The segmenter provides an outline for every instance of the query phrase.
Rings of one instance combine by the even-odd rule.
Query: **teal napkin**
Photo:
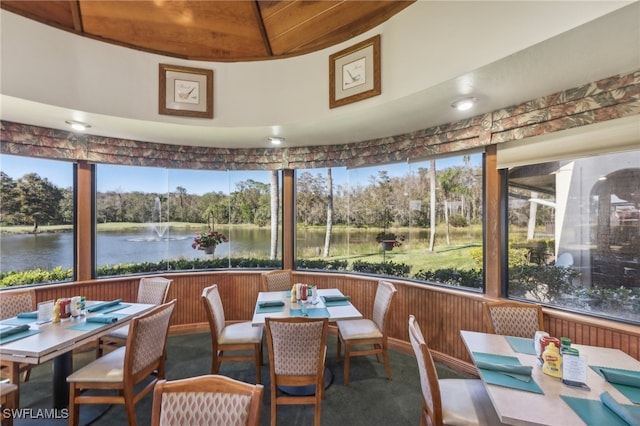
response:
[[[331,302],[348,301],[350,300],[350,296],[341,296],[335,295],[333,296],[323,296],[324,301],[327,302]]]
[[[26,325],[21,325],[13,327],[0,330],[0,338],[4,338],[8,336],[12,336],[12,335],[26,331],[30,329],[30,326],[25,324]]]
[[[329,311],[325,308],[311,308],[307,310],[307,317],[314,318],[329,318]],[[295,317],[298,316],[304,316],[301,309],[290,309],[290,315]]]
[[[608,408],[599,400],[586,399],[559,395],[588,426],[629,426],[629,424],[618,415]],[[640,406],[622,405],[625,409],[631,412],[634,417],[640,417]]]
[[[19,313],[17,316],[17,318],[24,319],[37,319],[37,316],[38,312],[36,311],[32,311],[34,312],[27,312]]]
[[[261,301],[263,302],[258,302],[258,306],[261,308],[276,307],[284,306],[284,302],[280,301]]]
[[[542,390],[532,378],[528,381],[521,380],[524,378],[515,378],[510,374],[484,368],[477,368],[480,374],[486,383],[534,393],[543,394]],[[484,363],[523,367],[517,357],[477,352],[471,354],[476,365]]]
[[[530,366],[502,364],[498,364],[490,362],[482,361],[476,361],[476,367],[479,368],[504,373],[512,377],[525,382],[530,382],[531,380],[532,367]]]
[[[608,392],[604,392],[600,394],[600,399],[603,404],[630,425],[635,426],[640,425],[640,416],[636,417],[631,410],[628,410],[624,405],[619,403],[612,398]]]
[[[614,387],[632,402],[636,404],[640,404],[640,371],[627,370],[608,367],[596,366],[590,366],[594,371],[610,383]]]
[[[101,323],[105,324],[114,323],[118,321],[118,318],[114,316],[106,316],[100,315],[98,316],[88,317],[85,322],[96,323]]]
[[[35,321],[31,318],[23,318],[13,317],[0,321],[0,326],[7,326],[5,325],[16,326],[23,325],[31,323]]]
[[[536,355],[533,338],[526,338],[511,336],[505,336],[505,339],[509,344],[514,351],[515,352],[527,354],[532,355]]]
[[[87,308],[88,313],[89,312],[96,312],[116,305],[122,302],[122,299],[118,299],[108,302],[104,302],[92,305]]]
[[[17,340],[34,335],[40,333],[40,330],[30,329],[22,329],[21,331],[11,334],[3,336],[0,336],[0,345],[1,345]],[[28,327],[26,324],[19,327]]]
[[[277,306],[261,307],[259,304],[256,308],[256,313],[259,314],[271,313],[282,312],[283,310],[283,305],[279,306]]]

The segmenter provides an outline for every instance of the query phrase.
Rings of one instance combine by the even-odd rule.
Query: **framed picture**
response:
[[[330,98],[329,107],[334,108],[381,94],[380,57],[380,34],[334,54],[329,57],[329,84]]]
[[[206,118],[213,118],[213,71],[211,70],[164,64],[159,64],[159,114]]]

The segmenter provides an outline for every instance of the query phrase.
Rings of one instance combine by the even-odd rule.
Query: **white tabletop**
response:
[[[265,325],[265,317],[287,318],[291,316],[290,309],[302,309],[301,304],[291,302],[285,291],[277,291],[273,292],[259,292],[252,321],[253,326]],[[320,308],[326,308],[329,313],[329,321],[361,319],[362,315],[350,302],[348,305],[340,306],[326,307],[319,297],[318,303],[314,304],[308,303],[306,308],[310,310]],[[282,310],[278,312],[266,313],[257,313],[258,303],[265,301],[283,301],[284,305]],[[337,289],[318,289],[318,296],[343,296],[339,289]]]
[[[559,396],[564,395],[578,398],[598,400],[601,393],[607,390],[615,400],[624,404],[632,404],[629,400],[590,368],[587,369],[587,384],[591,389],[590,391],[564,386],[559,379],[544,374],[534,355],[516,353],[502,335],[498,335],[467,331],[461,331],[461,335],[469,353],[480,352],[517,357],[522,365],[533,365],[532,377],[543,391],[544,395],[485,383],[485,387],[500,419],[503,423],[513,425],[585,425],[580,418]],[[640,371],[640,361],[617,349],[572,344],[579,351],[581,356],[586,357],[587,365],[601,366]]]
[[[63,322],[55,323],[47,323],[38,325],[35,321],[29,324],[31,329],[41,331],[39,333],[0,345],[0,360],[34,364],[43,363],[61,354],[90,342],[130,322],[132,318],[149,310],[156,306],[151,304],[142,304],[123,302],[127,307],[106,314],[126,315],[114,323],[107,323],[90,330],[75,330],[68,328],[85,322],[86,317],[72,318]],[[101,315],[100,312],[88,313],[88,317]]]

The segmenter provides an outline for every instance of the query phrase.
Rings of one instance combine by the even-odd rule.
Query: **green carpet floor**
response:
[[[415,357],[391,350],[390,357],[393,381],[386,380],[383,364],[377,362],[374,356],[352,358],[350,384],[347,388],[343,384],[343,362],[336,363],[336,337],[329,335],[328,340],[327,366],[333,374],[332,384],[327,388],[322,406],[321,424],[326,425],[368,426],[373,425],[418,425],[420,420],[421,398],[418,368]],[[167,351],[167,366],[166,379],[171,380],[209,374],[211,360],[211,344],[209,333],[169,336]],[[51,361],[33,369],[31,379],[22,385],[20,407],[51,408]],[[128,424],[123,405],[93,407],[92,419],[87,419],[88,409],[81,406],[81,423],[99,426],[111,426]],[[295,426],[313,425],[313,406],[280,406],[278,410],[278,425]],[[220,373],[236,379],[253,383],[255,376],[254,364],[241,362],[227,362],[222,364]],[[262,365],[262,382],[265,386],[264,401],[261,413],[261,425],[268,425],[270,420],[269,365]],[[138,425],[150,425],[152,394],[148,394],[136,406]],[[94,359],[94,350],[74,355],[74,368],[79,368]],[[16,425],[41,425],[66,424],[66,421],[39,420],[17,421]],[[467,377],[442,365],[437,365],[440,378]],[[265,362],[269,361],[265,342]]]

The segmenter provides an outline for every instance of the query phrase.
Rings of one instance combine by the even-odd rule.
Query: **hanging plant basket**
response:
[[[214,254],[216,246],[205,247],[204,250],[205,254],[209,254],[210,255]]]
[[[390,251],[396,246],[397,242],[396,240],[385,240],[380,242],[383,251]]]

